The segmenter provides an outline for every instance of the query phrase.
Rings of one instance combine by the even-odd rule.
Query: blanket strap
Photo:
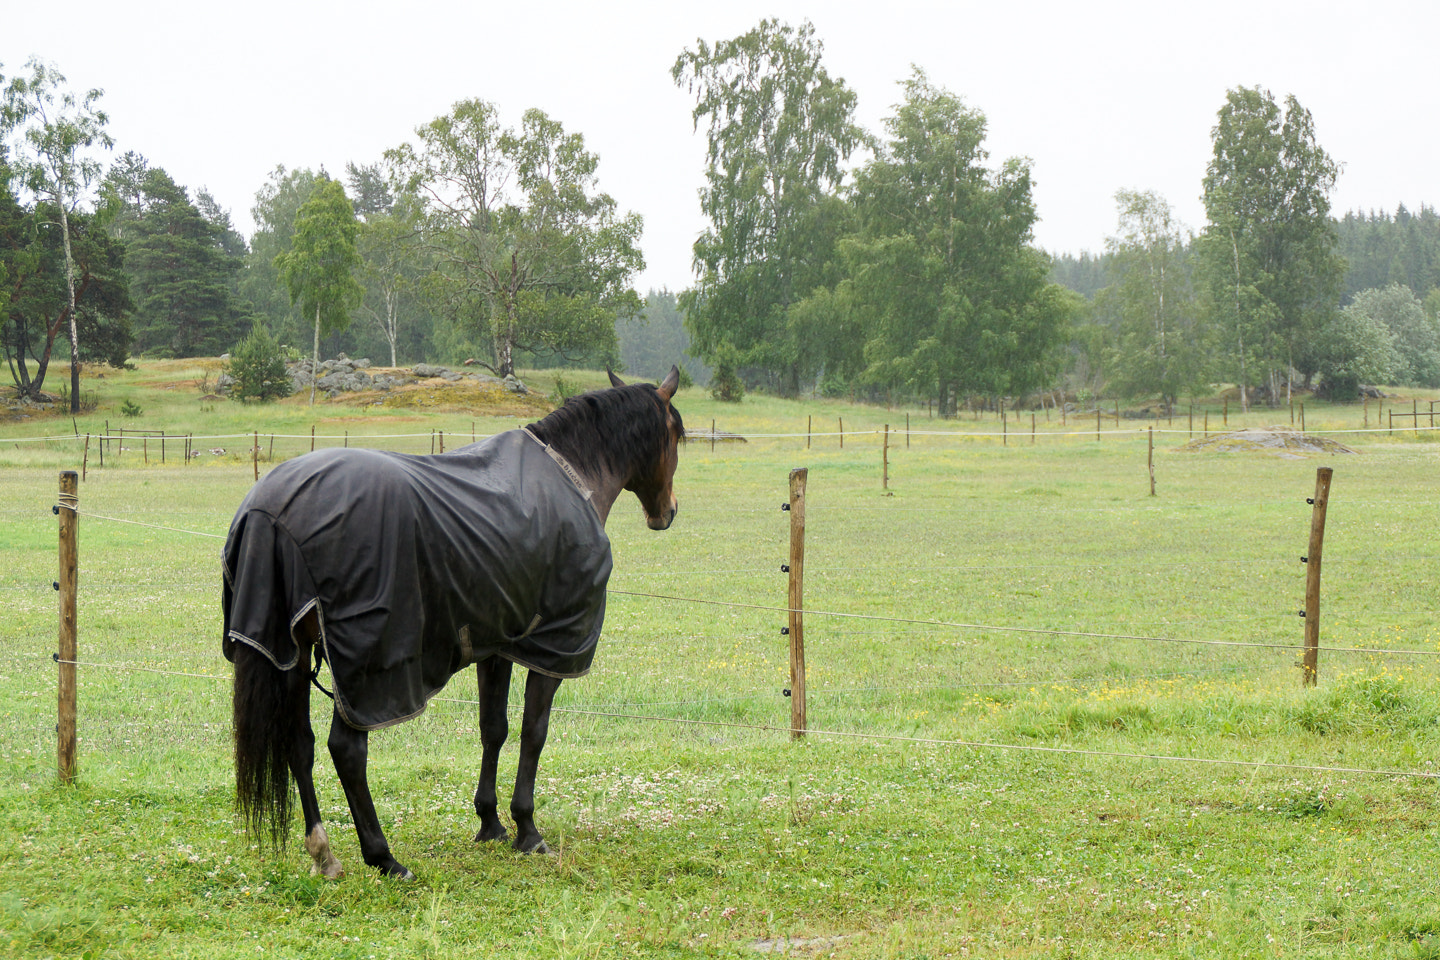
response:
[[[521,428],[527,437],[535,441],[545,451],[580,492],[585,500],[593,502],[591,498],[593,492],[579,473],[560,453],[533,433],[528,427]]]
[[[318,644],[313,649],[315,657],[310,674],[310,681],[319,691],[333,701],[335,699],[333,692],[327,689],[319,682],[318,677],[321,665],[324,660],[324,652]]]

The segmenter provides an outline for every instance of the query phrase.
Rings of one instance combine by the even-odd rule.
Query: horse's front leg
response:
[[[328,746],[343,788],[361,845],[362,856],[367,864],[380,870],[384,875],[413,880],[414,874],[393,858],[378,819],[368,785],[367,773],[368,753],[368,733],[351,727],[345,723],[338,710],[333,714]]]
[[[507,831],[498,818],[496,786],[499,753],[508,736],[508,699],[512,668],[511,662],[499,657],[492,657],[477,664],[479,696],[479,719],[482,747],[481,771],[474,799],[474,808],[481,821],[481,827],[474,838],[476,842],[508,839]]]
[[[548,849],[534,822],[534,788],[539,759],[547,738],[549,717],[554,696],[561,683],[559,679],[547,677],[531,669],[527,679],[521,735],[521,744],[515,788],[510,809],[518,831],[513,847],[523,852],[548,853]]]

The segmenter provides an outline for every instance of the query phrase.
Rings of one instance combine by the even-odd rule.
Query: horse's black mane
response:
[[[612,473],[623,477],[630,474],[634,464],[652,464],[664,455],[669,438],[664,415],[665,404],[653,384],[630,384],[625,386],[595,391],[567,399],[562,406],[528,429],[582,469],[585,463],[601,460]],[[682,439],[685,431],[679,412],[671,407]]]

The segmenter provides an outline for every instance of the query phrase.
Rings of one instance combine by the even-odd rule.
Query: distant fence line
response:
[[[727,431],[714,437],[718,442],[775,439],[840,439],[891,436],[930,437],[956,439],[1022,439],[1032,434],[1018,431],[967,431],[906,428],[892,424],[889,429],[879,428],[762,433]],[[149,432],[59,434],[35,437],[0,437],[0,444],[55,443],[84,443],[89,439],[112,445],[129,441],[192,443],[254,439],[256,431],[220,434]],[[258,432],[261,441],[287,440],[341,442],[346,444],[395,439],[438,439],[473,438],[469,442],[494,436],[487,433],[433,430],[428,432],[383,434],[363,433],[321,434],[294,434],[274,432]],[[1419,418],[1430,417],[1433,413],[1421,411],[1412,425],[1325,429],[1324,434],[1392,434],[1396,432],[1427,432],[1440,429],[1440,425],[1418,423]],[[1153,429],[1154,434],[1187,435],[1218,432],[1210,428],[1191,430],[1139,424],[1133,427],[1097,431],[1102,436],[1140,438]],[[1077,425],[1033,433],[1036,438],[1059,439],[1097,436],[1094,427]],[[711,435],[691,430],[690,442],[710,442]],[[1412,413],[1394,413],[1398,417],[1411,418]],[[125,452],[134,452],[134,447],[125,447]]]

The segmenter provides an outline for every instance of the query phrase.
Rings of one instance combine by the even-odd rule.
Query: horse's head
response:
[[[684,436],[683,420],[670,401],[679,385],[679,370],[672,365],[672,370],[654,392],[658,402],[656,431],[664,431],[658,454],[651,462],[639,464],[624,488],[637,495],[645,513],[648,526],[654,530],[666,530],[671,524],[679,508],[673,489],[673,478],[678,465],[678,444]],[[626,384],[611,371],[609,377],[613,386],[622,387]]]

